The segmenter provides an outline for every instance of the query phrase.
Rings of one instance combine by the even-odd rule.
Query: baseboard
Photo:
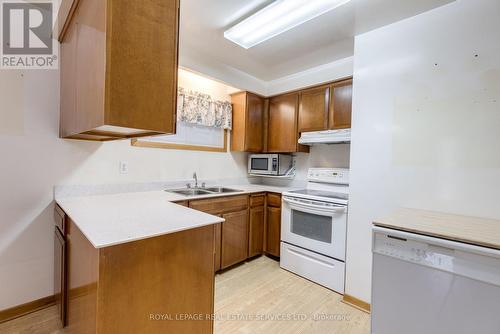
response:
[[[0,323],[6,322],[14,319],[28,314],[51,306],[55,304],[55,297],[52,295],[33,301],[4,310],[0,310]]]
[[[347,304],[363,311],[369,313],[371,312],[371,305],[368,303],[349,295],[345,294],[342,301],[343,302]]]

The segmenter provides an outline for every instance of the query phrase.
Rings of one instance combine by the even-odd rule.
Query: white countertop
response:
[[[265,185],[247,184],[243,185],[230,185],[224,187],[239,190],[242,192],[196,196],[184,196],[162,191],[139,192],[63,198],[56,198],[56,202],[66,213],[95,248],[101,248],[199,227],[223,222],[224,219],[185,207],[171,202],[177,201],[190,200],[264,192],[273,192],[280,193],[298,188],[269,186]]]

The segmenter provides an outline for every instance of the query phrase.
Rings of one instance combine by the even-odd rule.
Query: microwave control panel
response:
[[[277,171],[278,169],[278,159],[276,158],[272,158],[272,171]]]

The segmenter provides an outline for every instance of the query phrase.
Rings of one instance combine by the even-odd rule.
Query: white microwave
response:
[[[248,174],[267,175],[277,175],[275,176],[285,175],[292,167],[292,156],[283,154],[250,154],[248,162]]]

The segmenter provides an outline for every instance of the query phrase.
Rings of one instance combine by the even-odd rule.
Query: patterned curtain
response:
[[[179,121],[210,127],[221,128],[230,130],[232,127],[232,106],[230,102],[213,100],[210,95],[197,92],[189,91],[179,86],[178,91],[177,120]]]

